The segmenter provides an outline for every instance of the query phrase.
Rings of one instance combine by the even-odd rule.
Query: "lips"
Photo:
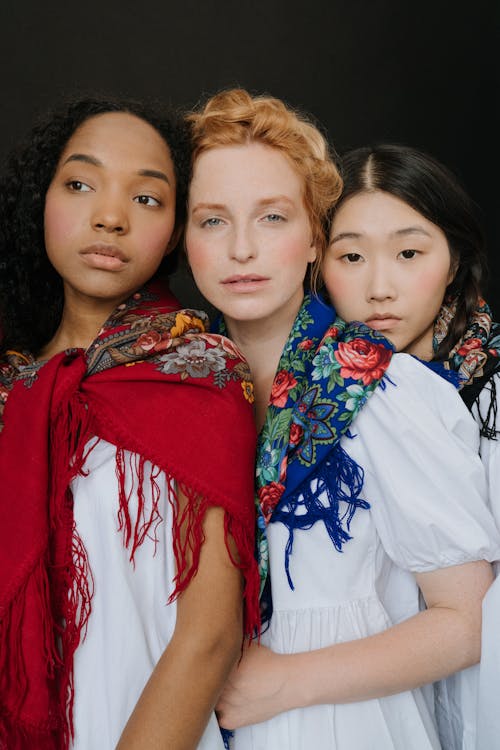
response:
[[[225,290],[231,293],[238,294],[249,294],[263,290],[269,281],[269,277],[264,277],[258,274],[236,274],[222,279],[221,283]]]
[[[82,255],[100,255],[108,257],[117,258],[123,262],[127,262],[127,258],[121,249],[114,245],[103,243],[96,243],[85,248],[81,252]]]
[[[249,274],[245,275],[234,275],[223,279],[221,283],[226,284],[248,283],[265,281],[269,280],[266,278],[256,274]]]
[[[104,243],[95,243],[80,250],[80,254],[87,265],[97,269],[110,271],[119,270],[128,263],[128,259],[124,252],[117,246]]]
[[[402,320],[401,318],[390,313],[386,313],[384,314],[376,314],[369,318],[365,321],[366,325],[367,325],[375,330],[383,331],[385,330],[389,330]]]

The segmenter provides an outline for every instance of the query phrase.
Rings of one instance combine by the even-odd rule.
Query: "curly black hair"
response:
[[[44,217],[45,197],[64,147],[77,128],[90,117],[110,112],[123,112],[135,115],[152,125],[168,145],[174,166],[177,185],[176,210],[176,227],[183,226],[185,219],[191,150],[188,130],[181,116],[160,106],[133,101],[86,98],[77,100],[49,114],[31,130],[25,142],[9,156],[0,184],[0,352],[10,349],[26,350],[36,353],[54,335],[61,318],[64,298],[62,281],[48,260],[44,242]],[[172,272],[177,259],[177,248],[163,260],[158,273]]]
[[[343,155],[341,172],[344,183],[344,189],[335,210],[351,197],[362,192],[378,190],[388,193],[400,199],[442,230],[448,242],[455,275],[447,290],[448,294],[457,298],[457,309],[446,336],[440,345],[433,359],[439,360],[446,359],[450,351],[463,335],[469,323],[471,314],[475,310],[487,272],[487,265],[484,236],[477,208],[456,177],[450,170],[429,154],[408,146],[396,144],[380,144],[374,146],[360,147]]]

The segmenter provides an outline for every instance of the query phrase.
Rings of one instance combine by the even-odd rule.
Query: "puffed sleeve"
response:
[[[453,386],[410,355],[396,354],[387,372],[385,388],[378,388],[369,399],[352,425],[353,438],[346,447],[351,455],[365,471],[364,496],[370,504],[371,514],[383,547],[395,564],[411,572],[422,572],[481,559],[492,561],[500,558],[500,537],[487,503],[487,483],[484,469],[479,456],[479,436],[476,424]]]

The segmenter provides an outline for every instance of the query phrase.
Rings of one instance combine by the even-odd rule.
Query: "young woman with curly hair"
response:
[[[343,186],[320,131],[278,100],[234,90],[217,94],[190,117],[194,151],[186,239],[188,257],[198,288],[224,315],[221,327],[245,354],[254,377],[257,425],[260,430],[256,470],[259,505],[259,557],[264,584],[263,607],[268,623],[259,643],[252,643],[231,675],[217,708],[221,725],[235,730],[231,745],[238,750],[256,748],[398,748],[426,750],[440,748],[430,683],[478,661],[482,598],[492,579],[490,561],[499,557],[499,537],[487,507],[484,471],[478,456],[475,427],[453,386],[407,354],[396,354],[384,335],[360,323],[346,324],[320,296],[304,292],[304,283],[322,263],[328,243],[328,218]],[[421,611],[421,596],[428,607]]]
[[[164,284],[154,280],[176,244],[183,224],[190,151],[184,125],[167,113],[134,103],[82,100],[49,117],[33,131],[27,145],[12,157],[0,191],[1,240],[0,479],[0,746],[15,750],[90,750],[223,747],[213,708],[226,676],[240,654],[243,632],[242,592],[246,601],[244,629],[251,634],[258,624],[258,573],[254,558],[253,460],[255,440],[248,369],[233,345],[223,337],[205,333],[205,314],[181,309]]]
[[[449,170],[429,155],[407,146],[384,144],[352,150],[343,157],[343,192],[334,215],[331,244],[326,254],[323,270],[326,286],[339,314],[349,320],[360,320],[388,336],[399,351],[409,352],[458,374],[460,395],[476,420],[480,439],[479,452],[486,471],[491,511],[500,529],[500,460],[498,412],[498,389],[500,385],[500,326],[492,321],[491,311],[481,295],[486,273],[483,236],[472,201]],[[488,593],[484,605],[478,738],[477,748],[493,748],[499,735],[497,712],[493,707],[500,655],[497,636],[500,589],[497,582]],[[474,747],[475,719],[478,669],[457,675],[437,687],[439,706],[448,706],[441,729],[444,747]],[[465,702],[462,713],[468,712],[461,733],[457,731],[457,721],[451,721],[455,706]]]

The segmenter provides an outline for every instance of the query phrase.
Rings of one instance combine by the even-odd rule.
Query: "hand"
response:
[[[234,729],[251,724],[262,722],[292,707],[286,705],[286,697],[285,690],[287,686],[286,655],[277,654],[265,647],[254,643],[245,649],[239,663],[230,674],[216,707],[216,711],[220,725],[228,729]]]

